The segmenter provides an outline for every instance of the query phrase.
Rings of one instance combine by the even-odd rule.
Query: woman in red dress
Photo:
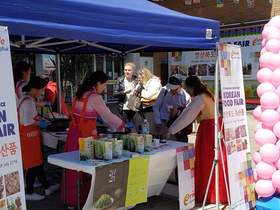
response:
[[[215,105],[213,96],[204,84],[200,80],[197,76],[191,76],[186,79],[185,83],[187,92],[193,97],[192,101],[189,106],[185,109],[175,122],[169,127],[169,133],[174,134],[186,127],[196,119],[200,122],[196,137],[195,148],[195,199],[197,203],[202,203],[205,195],[208,181],[214,157],[215,135],[215,131],[214,118],[215,114],[214,109]],[[225,146],[222,141],[222,147],[223,153],[219,152],[219,160],[218,164],[219,168],[219,197],[220,203],[228,203],[222,163],[222,155],[224,160],[225,170],[227,174],[227,163]],[[210,186],[206,201],[209,203],[216,203],[215,186],[215,174],[214,172],[211,181]],[[221,126],[222,119],[218,118]]]

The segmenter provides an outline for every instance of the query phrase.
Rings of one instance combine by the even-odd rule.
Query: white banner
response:
[[[194,208],[195,204],[194,183],[194,168],[195,154],[194,145],[190,145],[183,147],[178,148],[176,149],[177,157],[178,175],[179,187],[179,194],[180,210],[186,210]]]
[[[7,27],[0,27],[0,97],[0,209],[6,210],[11,209],[19,209],[26,210],[24,184],[22,162],[20,144],[18,122],[17,116],[16,101],[13,78],[10,48],[8,32]]]
[[[184,76],[191,74],[198,75],[201,79],[206,80],[214,80],[215,65],[216,59],[216,52],[213,50],[208,50],[204,51],[196,51],[178,52],[174,52],[169,54],[170,74],[174,73],[178,73]],[[242,69],[241,67],[245,80],[255,80],[256,76],[259,66],[259,57],[261,49],[261,34],[258,35],[252,35],[232,37],[225,38],[221,38],[220,41],[222,43],[232,44],[241,46],[242,58],[243,56]]]
[[[231,206],[233,210],[243,210],[252,208],[255,204],[254,180],[253,178],[252,161],[250,151],[250,145],[248,133],[248,128],[243,80],[241,54],[241,47],[236,45],[224,44],[220,44],[218,52],[220,75],[222,100],[223,102],[223,114],[224,130],[225,134],[224,138],[227,151],[229,182],[231,201]]]

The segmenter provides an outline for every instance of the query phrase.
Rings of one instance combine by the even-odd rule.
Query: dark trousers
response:
[[[40,182],[46,190],[50,186],[47,180],[45,175],[44,168],[43,164],[41,165],[28,169],[26,173],[26,193],[28,194],[32,194],[34,191],[34,183],[36,178],[38,178],[39,182]]]
[[[137,112],[130,110],[123,110],[126,116],[128,122],[132,122],[135,114]]]

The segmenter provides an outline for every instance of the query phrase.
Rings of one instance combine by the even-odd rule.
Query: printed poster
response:
[[[219,45],[218,55],[220,74],[221,88],[223,111],[224,135],[224,139],[226,147],[228,164],[229,184],[231,199],[231,208],[234,210],[242,210],[249,209],[255,206],[255,198],[252,162],[250,151],[250,145],[248,133],[247,115],[246,110],[244,87],[242,70],[241,51],[241,47],[236,45],[224,44]]]
[[[183,79],[189,75],[195,75],[199,76],[203,80],[214,80],[215,66],[217,55],[216,50],[206,50],[202,51],[195,51],[175,52],[169,53],[170,71],[170,75],[175,74],[179,74],[183,76]],[[259,59],[261,48],[261,34],[256,35],[252,35],[240,36],[221,38],[220,41],[222,43],[232,44],[241,46],[241,51],[243,60],[242,65],[243,75],[245,80],[256,80],[256,75],[259,68]]]
[[[109,164],[104,166],[100,166],[96,168],[95,184],[94,185],[93,201],[94,209],[101,209],[112,210],[124,207],[125,203],[126,191],[128,175],[128,171],[129,163],[127,160],[122,162]]]
[[[194,145],[190,144],[190,145],[183,147],[178,148],[176,149],[177,157],[178,175],[179,185],[179,194],[180,210],[186,210],[194,208],[195,204],[194,180],[194,172],[195,152]]]
[[[148,186],[149,166],[149,156],[140,156],[129,160],[129,171],[127,189],[126,196],[125,207],[128,207],[133,206],[137,204],[147,202],[148,190]]]
[[[0,75],[2,75],[0,78],[0,210],[17,209],[26,210],[24,184],[22,163],[20,143],[17,114],[16,101],[13,78],[9,38],[7,27],[0,26]]]

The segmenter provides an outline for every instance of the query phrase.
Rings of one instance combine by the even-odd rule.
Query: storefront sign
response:
[[[7,27],[0,27],[0,75],[1,73],[0,82],[0,209],[19,209],[26,210],[24,184],[22,162],[21,153],[19,133],[16,104],[16,100],[13,80],[10,47],[8,32]]]
[[[190,145],[184,147],[178,148],[176,149],[177,157],[178,174],[179,188],[179,194],[180,210],[186,210],[194,208],[195,204],[194,183],[194,170],[195,154],[194,145]]]
[[[234,210],[241,210],[250,209],[255,206],[255,198],[253,174],[249,140],[246,108],[244,88],[242,69],[241,52],[241,47],[239,46],[227,44],[219,44],[218,56],[220,73],[221,89],[223,110],[224,136],[225,146],[226,144],[230,194],[231,198],[231,208]]]

